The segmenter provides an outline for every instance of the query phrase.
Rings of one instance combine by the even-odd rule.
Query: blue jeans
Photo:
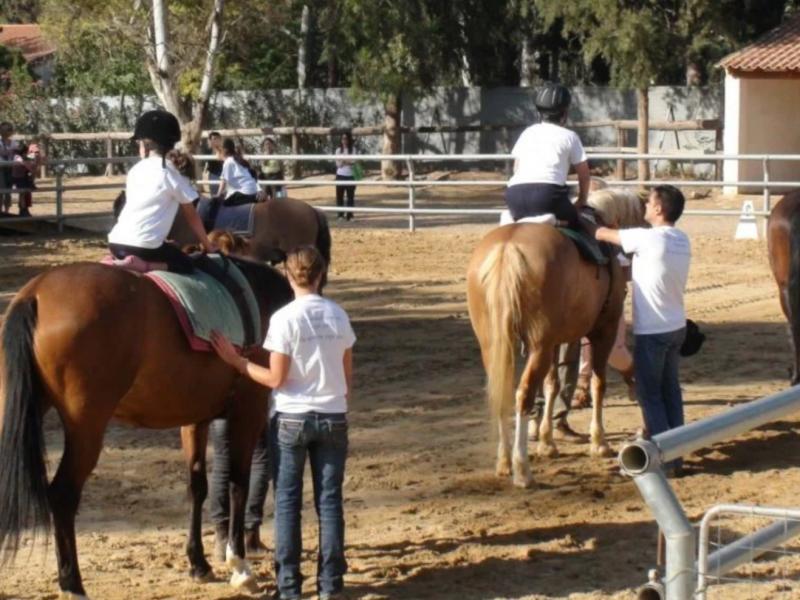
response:
[[[273,417],[271,429],[272,433],[275,505],[275,570],[281,600],[301,598],[302,577],[300,571],[302,545],[301,514],[304,464],[308,455],[311,467],[315,507],[319,521],[319,541],[317,587],[320,596],[341,593],[346,565],[344,554],[344,525],[342,488],[348,445],[348,436],[346,414],[325,414],[309,412],[298,414],[278,413]]]
[[[657,334],[635,335],[634,362],[637,395],[642,408],[646,427],[650,435],[654,436],[667,430],[682,426],[684,422],[682,395],[679,380],[679,351],[685,336],[685,327],[675,331]],[[679,459],[665,467],[682,465]]]
[[[210,516],[213,524],[227,526],[230,516],[230,497],[229,488],[230,466],[228,421],[222,417],[210,422],[210,436],[213,443],[213,468],[210,479]],[[269,433],[266,424],[259,437],[253,454],[245,516],[245,529],[255,529],[261,525],[263,518],[263,510],[270,479]]]

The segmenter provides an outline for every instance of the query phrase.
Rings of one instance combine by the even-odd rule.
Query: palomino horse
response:
[[[602,419],[602,407],[607,359],[613,346],[625,296],[625,284],[618,261],[614,257],[605,268],[582,259],[573,242],[550,225],[522,223],[497,227],[483,238],[473,253],[467,273],[467,291],[470,319],[481,348],[482,359],[487,375],[487,392],[492,419],[499,432],[497,475],[507,475],[513,470],[514,485],[528,487],[532,481],[527,449],[528,416],[533,406],[536,391],[544,382],[545,408],[539,427],[539,454],[551,456],[557,453],[552,436],[553,402],[559,391],[556,352],[559,344],[573,342],[588,336],[592,351],[592,393],[594,403],[590,435],[592,454],[608,456],[612,451],[605,441]],[[638,221],[621,223],[619,218],[612,217],[609,221],[624,225],[640,224],[643,212],[639,196],[632,195],[609,203],[630,205],[619,214],[631,213],[624,219]],[[527,350],[527,358],[519,384],[514,394],[515,355],[521,342]],[[508,424],[513,400],[516,426],[512,463]],[[609,194],[608,189],[595,193]]]
[[[770,266],[779,290],[781,308],[789,323],[794,354],[793,372],[791,380],[792,385],[800,384],[800,190],[795,190],[786,194],[773,208],[768,219],[767,241]]]
[[[266,422],[267,406],[265,389],[238,374],[211,352],[192,352],[168,298],[148,278],[106,265],[84,263],[55,268],[30,280],[15,297],[7,310],[0,338],[2,342],[2,421],[0,425],[0,550],[11,557],[17,552],[23,528],[48,528],[52,512],[56,546],[59,585],[65,598],[85,598],[78,562],[74,522],[84,484],[97,463],[107,425],[112,418],[147,428],[180,427],[188,466],[192,506],[187,552],[193,577],[202,578],[211,572],[203,551],[200,524],[202,504],[207,494],[205,455],[208,421],[226,413],[230,430],[231,519],[229,535],[234,585],[252,588],[255,583],[244,557],[244,507],[248,489],[250,462],[256,440]],[[270,315],[293,297],[288,281],[274,269],[253,262],[235,261],[252,285],[260,307],[263,340]],[[64,428],[64,450],[57,472],[48,485],[41,418],[51,408],[56,411]]]

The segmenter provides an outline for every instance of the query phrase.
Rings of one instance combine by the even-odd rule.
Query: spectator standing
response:
[[[281,161],[273,158],[262,161],[261,168],[261,176],[263,180],[283,180],[284,176],[283,167]],[[281,185],[266,185],[265,190],[268,199],[283,197],[285,188]],[[263,154],[268,155],[274,155],[276,148],[276,143],[274,138],[270,137],[266,137],[263,142],[261,148]]]
[[[213,154],[217,156],[218,160],[210,160],[206,162],[204,173],[204,178],[212,182],[209,186],[209,193],[213,198],[219,194],[219,182],[221,178],[224,158],[222,151],[222,135],[217,131],[211,131],[208,136],[208,144],[203,151],[204,154]]]
[[[14,127],[9,121],[0,123],[0,161],[13,161],[19,149],[19,143],[12,139],[14,132]],[[0,167],[0,189],[11,189],[13,184],[12,177],[12,167],[5,165]],[[7,215],[10,213],[11,201],[11,192],[0,192],[0,213]]]
[[[212,342],[220,357],[244,375],[272,389],[271,426],[275,499],[275,562],[278,591],[275,597],[284,600],[300,600],[302,579],[300,571],[302,547],[301,511],[304,465],[308,456],[311,467],[314,501],[319,520],[317,589],[320,600],[332,600],[341,596],[346,565],[344,554],[344,524],[342,489],[348,445],[347,407],[352,384],[352,349],[355,339],[347,314],[334,302],[319,295],[318,290],[325,273],[325,261],[314,246],[303,246],[288,254],[286,264],[289,280],[295,294],[295,300],[272,315],[264,348],[270,351],[270,366],[266,369],[243,358],[223,335],[213,334]]]
[[[633,297],[634,365],[638,400],[641,404],[648,435],[652,436],[684,424],[683,402],[679,379],[679,352],[686,333],[685,322],[684,293],[688,276],[691,254],[689,238],[674,225],[682,214],[685,202],[683,194],[674,186],[660,185],[652,189],[646,205],[645,220],[653,227],[616,230],[600,227],[596,233],[596,239],[620,245],[625,253],[633,255],[632,274]],[[682,462],[678,459],[666,467],[676,472],[681,469]]]
[[[340,143],[335,152],[335,154],[342,157],[336,160],[336,181],[354,181],[355,179],[353,172],[353,160],[342,158],[345,156],[355,154],[353,140],[352,136],[350,132],[345,132],[340,139]],[[336,185],[336,202],[337,206],[354,207],[355,185]],[[341,219],[352,220],[353,216],[353,212],[339,212],[336,219]]]

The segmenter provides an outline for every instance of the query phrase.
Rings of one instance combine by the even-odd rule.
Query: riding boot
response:
[[[215,540],[213,556],[215,560],[221,563],[224,563],[226,559],[226,549],[228,541],[228,531],[229,527],[227,522],[217,523],[215,527]]]

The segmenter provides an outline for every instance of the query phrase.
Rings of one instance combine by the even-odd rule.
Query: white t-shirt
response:
[[[336,175],[340,176],[353,177],[352,162],[337,161]],[[348,156],[356,153],[354,152],[351,153],[344,149],[340,145],[335,151],[335,155],[341,155]]]
[[[547,183],[565,186],[570,166],[578,164],[587,160],[585,152],[579,137],[576,133],[558,125],[550,123],[539,123],[526,128],[517,141],[512,151],[512,155],[517,161],[516,171],[508,182],[509,186],[528,183]]]
[[[179,174],[171,162],[162,163],[162,156],[152,155],[139,162],[129,171],[126,182],[126,203],[108,237],[109,242],[131,246],[152,249],[160,247],[168,236],[180,204],[190,203],[198,197],[198,193],[186,178]]]
[[[226,182],[226,198],[237,192],[247,195],[254,195],[258,193],[258,186],[257,182],[246,168],[239,164],[234,158],[229,156],[224,160],[221,177]]]
[[[344,351],[353,346],[356,340],[347,313],[334,302],[318,295],[307,295],[296,299],[273,314],[264,345],[265,349],[290,356],[290,367],[286,382],[279,388],[272,391],[272,412],[299,413],[314,411],[321,413],[345,413],[347,409],[347,386],[343,364]]]
[[[624,253],[633,253],[632,277],[633,293],[633,323],[634,333],[641,335],[672,332],[685,327],[686,320],[683,297],[687,281],[691,254],[690,242],[685,233],[673,226],[661,226],[650,229],[640,228],[619,230],[620,239]]]

